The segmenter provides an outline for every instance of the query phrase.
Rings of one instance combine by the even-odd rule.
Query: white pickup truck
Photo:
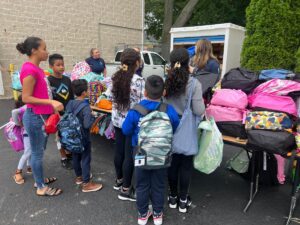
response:
[[[146,78],[152,75],[158,75],[164,78],[165,74],[166,60],[164,59],[158,54],[154,52],[148,51],[141,51],[141,55],[142,59],[144,62],[144,68],[142,74],[143,77]],[[110,77],[119,69],[120,65],[120,59],[122,52],[123,51],[118,51],[116,54],[115,58],[114,63],[106,63],[107,76]]]

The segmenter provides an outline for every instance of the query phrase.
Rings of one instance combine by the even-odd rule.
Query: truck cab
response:
[[[145,79],[150,76],[153,75],[158,75],[164,78],[165,74],[165,72],[166,60],[161,56],[158,53],[150,51],[141,51],[141,57],[144,63],[144,68],[143,70],[142,75]],[[122,52],[123,51],[118,51],[116,54],[115,59],[113,64],[107,64],[107,74],[108,76],[112,76],[115,71],[117,70],[119,65],[121,64],[120,60]],[[111,67],[113,66],[114,68]]]

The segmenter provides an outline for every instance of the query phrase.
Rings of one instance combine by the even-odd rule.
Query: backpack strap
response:
[[[146,109],[146,108],[139,104],[136,104],[133,108],[133,110],[135,110],[141,114],[141,115],[146,116],[149,112],[150,111]]]
[[[166,114],[167,110],[167,106],[169,106],[165,103],[160,103],[159,108],[158,106],[158,111],[163,112],[165,112]]]
[[[84,108],[89,105],[87,104],[89,103],[84,102],[80,102],[77,106],[75,112],[74,110],[74,115],[77,116],[77,114],[81,112],[83,109]]]

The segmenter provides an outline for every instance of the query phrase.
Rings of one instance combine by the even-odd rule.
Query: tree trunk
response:
[[[167,61],[169,60],[170,50],[170,33],[169,33],[172,26],[173,20],[173,16],[174,0],[165,0],[164,9],[164,18],[162,36],[162,55]]]
[[[174,0],[165,0],[164,11],[164,16],[165,16],[163,25],[162,40],[162,55],[167,61],[169,60],[170,50],[170,30],[172,26]],[[189,0],[188,2],[183,9],[173,25],[173,27],[179,27],[184,26],[191,17],[193,11],[199,0]],[[202,1],[205,2],[204,0]]]
[[[189,0],[188,2],[183,9],[173,25],[173,27],[179,27],[184,26],[191,17],[192,15],[192,13],[195,7],[199,1],[200,0]]]

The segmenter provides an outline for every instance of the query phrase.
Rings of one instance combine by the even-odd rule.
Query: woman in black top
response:
[[[90,57],[86,59],[86,61],[89,65],[91,68],[92,72],[99,74],[103,73],[104,76],[106,76],[106,67],[105,62],[100,56],[100,51],[96,48],[92,48],[90,52]]]

